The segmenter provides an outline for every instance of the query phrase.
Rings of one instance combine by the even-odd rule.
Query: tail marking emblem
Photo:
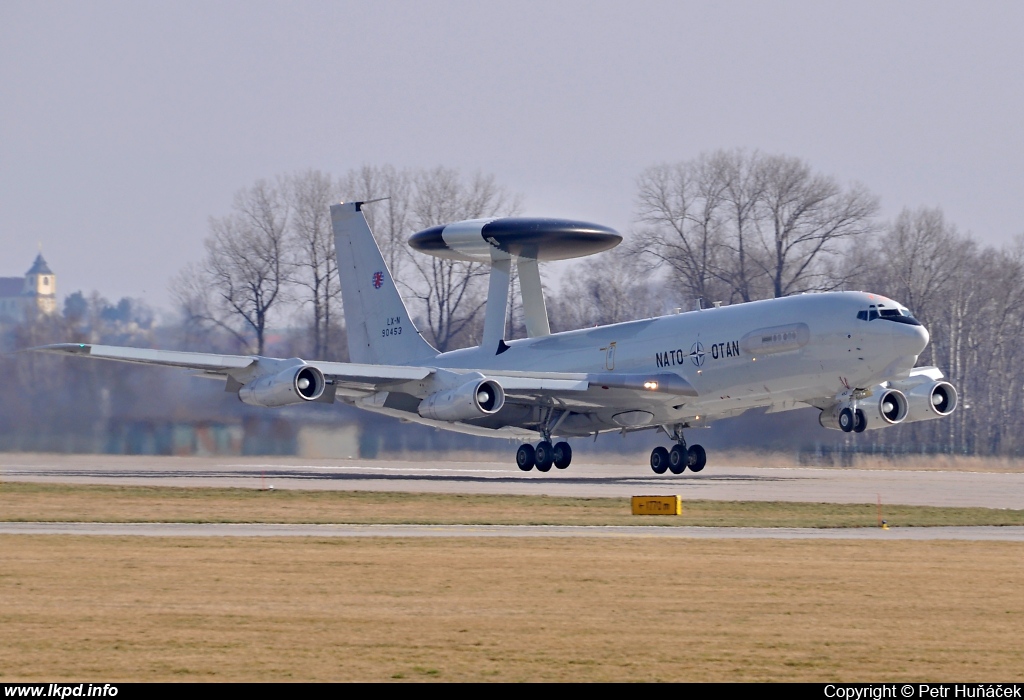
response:
[[[372,281],[373,287],[376,289],[380,289],[383,284],[383,280],[384,280],[382,271],[378,271],[373,274]]]

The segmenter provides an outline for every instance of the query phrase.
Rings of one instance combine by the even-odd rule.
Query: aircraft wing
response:
[[[422,380],[438,372],[488,378],[497,381],[508,395],[528,400],[547,396],[579,394],[595,390],[621,390],[695,397],[697,393],[687,380],[674,373],[629,374],[623,373],[588,373],[452,370],[418,366],[383,365],[270,358],[266,357],[173,351],[80,343],[65,343],[37,347],[30,350],[54,354],[80,356],[130,363],[188,369],[202,376],[229,379],[229,387],[239,386],[256,377],[288,367],[299,365],[315,367],[336,387],[351,389],[357,394],[370,393],[406,382]]]
[[[77,343],[62,343],[31,348],[28,350],[54,354],[84,356],[100,359],[142,364],[192,369],[226,374],[230,370],[248,368],[256,358],[246,356],[158,350],[150,349]]]
[[[289,360],[251,356],[173,351],[102,345],[65,343],[30,348],[34,351],[64,355],[72,355],[139,364],[190,369],[203,376],[225,379],[231,378],[244,383],[251,377],[286,365],[290,366],[304,364],[316,367],[328,378],[343,386],[349,385],[373,391],[376,386],[426,378],[434,371],[429,368],[330,362],[304,362],[295,358]]]

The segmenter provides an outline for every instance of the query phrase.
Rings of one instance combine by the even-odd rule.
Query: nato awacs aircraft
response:
[[[340,400],[373,412],[467,434],[522,439],[515,461],[523,471],[568,467],[573,456],[568,440],[614,431],[661,430],[674,445],[654,447],[649,462],[655,473],[701,471],[707,462],[704,448],[684,441],[684,430],[762,406],[773,412],[814,405],[822,427],[857,432],[947,416],[957,407],[957,392],[936,367],[914,367],[930,336],[902,305],[879,295],[860,292],[815,293],[713,308],[568,332],[550,333],[537,262],[577,257],[613,248],[622,238],[608,227],[556,219],[500,218],[465,221],[423,230],[409,238],[412,248],[439,257],[489,263],[490,277],[481,345],[439,354],[416,329],[362,213],[363,201],[331,206],[351,363],[183,352],[84,344],[50,345],[38,350],[119,361],[184,368],[200,376],[218,378],[245,403],[265,407]],[[512,264],[519,275],[528,338],[506,339],[506,310]]]

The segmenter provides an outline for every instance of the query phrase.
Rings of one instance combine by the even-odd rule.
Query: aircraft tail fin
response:
[[[347,329],[350,361],[356,363],[402,365],[414,364],[434,358],[438,353],[422,336],[412,321],[361,209],[363,202],[351,202],[330,206],[344,311]]]

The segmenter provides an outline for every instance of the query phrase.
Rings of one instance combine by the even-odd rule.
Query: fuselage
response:
[[[586,419],[579,417],[563,426],[572,434],[625,426],[613,417],[633,410],[650,415],[637,424],[687,423],[736,414],[754,407],[771,406],[782,409],[905,376],[929,341],[927,332],[902,306],[882,296],[861,292],[834,292],[794,296],[714,308],[512,341],[500,355],[489,348],[468,348],[438,355],[432,365],[442,368],[509,371],[597,373],[677,373],[696,388],[697,398],[609,391],[592,396]],[[518,423],[511,404],[506,415],[486,423]],[[878,307],[902,318],[896,321],[868,313]]]

